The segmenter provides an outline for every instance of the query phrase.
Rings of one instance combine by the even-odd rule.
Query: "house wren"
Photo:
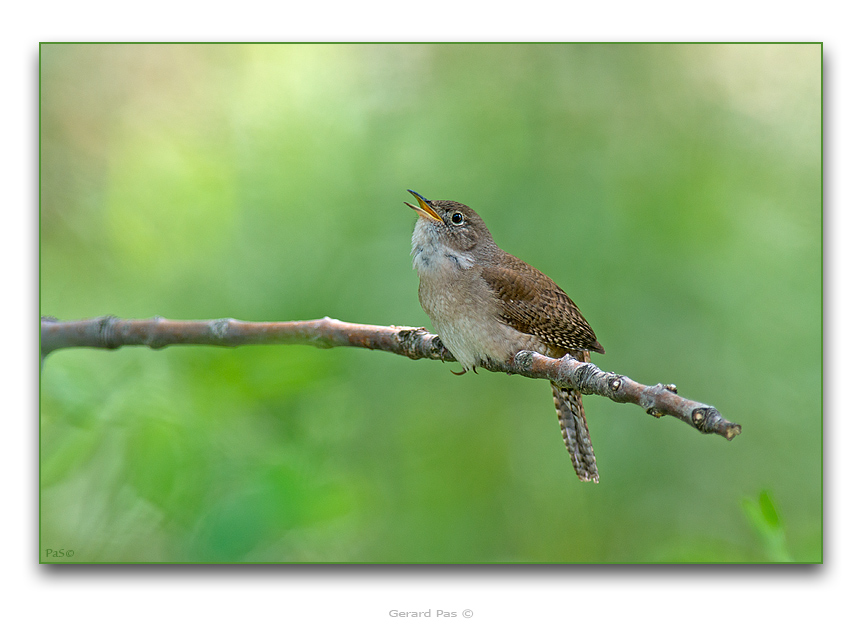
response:
[[[592,329],[575,304],[555,282],[538,270],[498,247],[482,219],[469,207],[453,201],[429,201],[416,192],[408,190],[417,200],[420,206],[405,203],[419,215],[412,238],[413,265],[420,277],[419,300],[444,344],[466,370],[494,362],[505,363],[521,350],[532,350],[556,359],[568,354],[580,361],[589,361],[589,351],[604,353]],[[552,384],[555,405],[564,441],[579,480],[598,482],[599,477],[580,392]]]

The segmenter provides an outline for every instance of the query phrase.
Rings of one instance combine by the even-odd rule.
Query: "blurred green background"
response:
[[[598,486],[578,483],[561,439],[548,383],[486,372],[455,378],[449,365],[364,350],[281,347],[64,350],[47,357],[41,373],[41,560],[53,562],[657,562],[822,561],[821,369],[821,45],[50,45],[40,52],[41,313],[68,320],[110,314],[131,318],[290,320],[330,317],[371,324],[426,325],[408,250],[416,215],[402,204],[410,187],[431,198],[462,201],[481,213],[500,246],[548,273],[576,300],[608,352],[593,361],[646,384],[673,382],[683,395],[715,406],[744,430],[733,443],[701,434],[671,417],[655,420],[638,408],[588,396],[586,407],[602,479]],[[48,549],[74,549],[74,557],[51,558]]]

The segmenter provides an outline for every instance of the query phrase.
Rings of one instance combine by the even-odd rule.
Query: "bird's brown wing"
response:
[[[547,344],[559,347],[569,352],[584,350],[604,353],[604,349],[598,342],[594,332],[575,304],[556,283],[538,270],[513,256],[506,254],[505,262],[482,267],[481,275],[500,299],[501,307],[500,317],[503,322],[524,333],[535,335]]]

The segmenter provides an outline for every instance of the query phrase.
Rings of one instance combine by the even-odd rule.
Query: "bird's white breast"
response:
[[[501,322],[497,298],[483,278],[475,258],[467,252],[455,250],[441,242],[432,225],[426,224],[420,219],[414,231],[412,242],[413,265],[420,278],[419,296],[420,302],[444,344],[465,368],[472,368],[488,361],[504,362],[520,349],[542,350],[534,337],[528,336]]]

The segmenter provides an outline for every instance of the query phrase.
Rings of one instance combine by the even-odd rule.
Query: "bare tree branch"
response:
[[[130,345],[142,345],[157,349],[172,345],[211,345],[227,347],[250,345],[303,344],[324,348],[348,346],[385,351],[415,359],[423,358],[456,361],[438,338],[423,328],[391,326],[387,327],[348,323],[326,317],[318,320],[279,322],[248,322],[229,319],[195,321],[169,320],[159,317],[141,320],[126,320],[108,316],[88,320],[64,321],[43,317],[41,323],[41,353],[43,358],[55,350],[74,347],[113,349]],[[582,363],[569,356],[557,360],[532,351],[520,351],[508,363],[486,365],[487,370],[549,380],[587,394],[604,396],[617,402],[637,404],[653,416],[672,415],[704,433],[717,433],[730,440],[741,432],[741,426],[724,419],[714,407],[680,397],[674,385],[659,384],[647,386],[615,373],[602,371],[592,363]]]

